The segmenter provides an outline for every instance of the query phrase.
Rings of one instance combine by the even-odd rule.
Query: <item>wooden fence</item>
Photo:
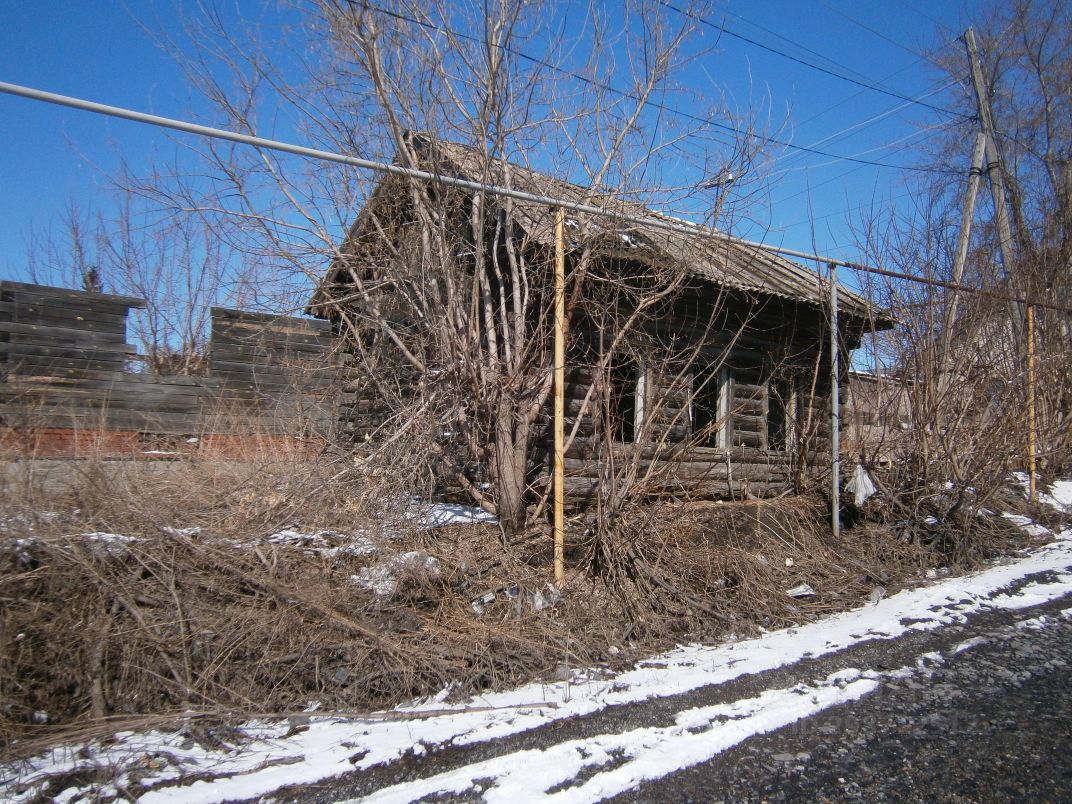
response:
[[[329,322],[212,308],[207,370],[203,376],[158,376],[147,370],[126,338],[128,312],[146,305],[140,299],[4,281],[0,282],[0,445],[33,454],[161,454],[213,445],[222,448],[246,447],[251,442],[280,445],[307,442],[311,448],[333,435],[335,398],[341,364]]]

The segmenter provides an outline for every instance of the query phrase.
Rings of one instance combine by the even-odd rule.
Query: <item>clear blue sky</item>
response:
[[[187,14],[198,14],[196,3],[142,2],[0,0],[0,80],[182,118],[197,106],[196,96],[184,83],[182,74],[140,26],[178,35],[180,7]],[[174,149],[168,132],[0,94],[0,278],[21,278],[30,231],[53,222],[70,200],[89,205],[101,200],[106,174],[122,156],[136,167],[154,150]],[[791,1],[748,2],[729,0],[719,21],[739,34],[870,84],[880,83],[896,94],[915,97],[938,87],[939,74],[921,55],[942,42],[936,30],[940,24],[954,36],[970,24],[978,3],[908,0],[895,2]],[[892,115],[828,141],[824,140],[904,104],[896,98],[852,84],[724,34],[718,44],[719,53],[694,72],[699,84],[721,86],[743,110],[756,98],[763,98],[775,119],[788,121],[777,137],[834,154],[898,164],[913,162],[913,151],[897,150],[899,144],[925,144],[928,128],[947,118],[913,103]],[[816,245],[826,253],[854,257],[844,217],[874,203],[908,201],[902,172],[785,150],[767,205],[756,209],[757,225],[741,233],[808,250],[812,244],[810,216],[814,219]],[[222,0],[218,4],[226,13],[263,14],[265,5]],[[945,98],[939,93],[928,100],[942,106]],[[953,40],[945,48],[962,47]]]

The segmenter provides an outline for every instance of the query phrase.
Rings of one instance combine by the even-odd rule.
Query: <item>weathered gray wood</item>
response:
[[[774,481],[768,482],[763,481],[735,480],[731,482],[722,479],[707,481],[691,481],[686,484],[662,483],[654,482],[639,487],[636,491],[651,496],[669,496],[702,499],[742,498],[747,494],[764,497],[778,496],[788,490],[788,484]],[[573,505],[579,505],[593,498],[599,492],[599,481],[581,477],[565,477],[564,490],[568,502]],[[546,479],[540,476],[534,484],[538,487],[546,483]]]
[[[125,360],[136,351],[134,347],[124,344],[103,344],[96,346],[81,346],[32,342],[21,340],[13,340],[6,342],[0,342],[0,349],[13,356],[42,357],[61,357],[70,359]]]
[[[76,301],[89,300],[103,305],[112,304],[118,304],[126,307],[143,308],[148,305],[145,301],[138,298],[99,293],[94,293],[85,291],[17,282],[8,280],[0,280],[0,292],[16,292],[20,295],[40,295],[46,298],[65,299]]]
[[[80,429],[100,428],[130,432],[196,433],[205,426],[239,434],[257,430],[284,435],[298,417],[318,427],[329,425],[333,410],[322,401],[334,397],[340,374],[330,353],[335,345],[329,322],[216,309],[212,311],[214,356],[212,377],[163,377],[127,371],[134,348],[126,343],[127,309],[143,305],[139,300],[4,282],[0,284],[0,359],[5,359],[6,381],[0,384],[1,409],[8,415],[43,426]]]
[[[55,310],[39,307],[19,307],[11,315],[11,319],[19,323],[54,325],[83,329],[89,331],[98,331],[125,332],[128,317],[124,314],[110,314],[96,311],[83,313],[73,311]]]
[[[96,342],[125,344],[125,332],[99,331],[87,329],[11,321],[0,319],[0,333],[10,333],[12,340],[28,340],[35,343],[58,342],[75,344]]]

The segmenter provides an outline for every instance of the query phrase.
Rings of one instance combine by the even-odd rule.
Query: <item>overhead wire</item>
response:
[[[707,19],[689,10],[680,8],[668,0],[659,0],[659,4],[681,15],[692,19],[703,25],[782,57],[827,75],[867,89],[905,101],[911,102],[943,114],[972,121],[974,117],[955,110],[931,104],[921,100],[916,100],[905,94],[891,90],[869,81],[861,81],[852,77],[799,57],[732,30],[726,26]]]
[[[740,14],[727,9],[720,9],[721,13],[735,18],[746,25],[751,26],[767,34],[833,65],[838,68],[854,74],[864,80],[868,80],[868,77],[850,66],[841,63],[827,55],[782,34],[777,31],[762,25]],[[874,83],[883,84],[886,79]]]
[[[1072,314],[1072,308],[1052,303],[899,272],[811,252],[749,240],[655,212],[642,216],[556,197],[536,194],[469,179],[339,153],[207,126],[199,124],[0,81],[0,92],[24,98],[197,135],[363,169],[456,187],[609,218],[616,221],[725,242],[752,249],[822,264],[842,266],[859,272],[975,294],[994,299],[1032,305]]]
[[[877,151],[892,149],[896,152],[905,149],[904,143],[942,127],[942,124],[936,124],[931,126],[920,128],[887,143],[857,152],[854,156],[860,156]],[[825,163],[801,165],[794,165],[778,169],[772,173],[771,177],[785,175],[789,173],[805,170],[815,169],[838,163],[833,160]]]
[[[858,27],[906,52],[922,61],[927,61],[941,68],[941,64],[928,54],[921,53],[909,47],[887,35],[856,19],[842,10],[823,0],[819,0],[821,5]]]
[[[811,143],[810,148],[836,141],[853,132],[866,128],[907,107],[909,103],[902,103],[875,115],[869,119],[852,124],[817,141]],[[789,159],[799,158],[799,154],[784,154],[772,160],[776,163]],[[957,82],[952,81],[942,86],[930,91],[922,97],[934,94],[948,88]],[[932,130],[939,126],[931,126],[925,130]],[[888,147],[896,143],[890,143],[881,147]]]
[[[746,130],[685,111],[679,108],[650,99],[644,102],[652,108],[728,132],[740,137],[751,137],[762,142],[787,148],[796,151],[873,167],[937,174],[949,174],[945,169],[923,166],[901,165],[840,155],[807,146],[798,145],[786,140]],[[589,86],[638,102],[642,100],[636,93],[624,90],[540,58],[508,45],[493,43],[494,46],[512,55],[544,68],[572,78]],[[410,15],[384,8],[362,0],[347,0],[348,4],[381,13],[391,18],[484,46],[488,44],[480,37],[453,29],[441,24],[418,19]],[[913,100],[900,95],[894,96],[902,99]]]

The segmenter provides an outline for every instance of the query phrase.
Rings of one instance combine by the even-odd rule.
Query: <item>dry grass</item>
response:
[[[926,567],[949,560],[934,547],[883,526],[857,528],[832,541],[821,502],[809,500],[637,508],[608,527],[576,529],[569,537],[567,586],[559,603],[546,585],[551,576],[550,538],[542,532],[504,548],[497,527],[469,525],[423,530],[402,515],[408,496],[385,475],[357,475],[353,463],[251,453],[242,460],[188,456],[163,471],[105,461],[81,462],[70,492],[62,497],[27,496],[25,486],[10,486],[0,538],[0,744],[7,755],[27,755],[49,742],[180,718],[186,724],[298,712],[317,700],[324,711],[369,711],[452,687],[458,695],[554,674],[564,665],[620,666],[640,654],[688,640],[786,625],[862,603],[878,585],[892,592]],[[814,596],[794,598],[786,590],[806,582]]]
[[[547,572],[501,552],[497,527],[467,525],[424,531],[398,515],[400,505],[376,510],[352,502],[372,497],[344,465],[248,457],[246,461],[189,458],[170,464],[167,472],[151,464],[79,461],[71,491],[62,497],[24,496],[25,486],[10,486],[0,538],[0,744],[21,754],[74,729],[115,728],[116,720],[188,713],[242,716],[300,711],[316,700],[327,710],[370,710],[455,686],[459,694],[551,672],[563,661],[573,665],[595,661],[582,626],[533,607],[533,594],[546,590]],[[496,595],[478,616],[471,602],[490,590]],[[406,497],[383,480],[379,499]]]

